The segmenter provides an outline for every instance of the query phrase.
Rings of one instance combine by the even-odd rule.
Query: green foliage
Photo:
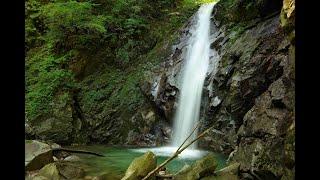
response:
[[[63,66],[67,63],[69,59],[72,55],[72,52],[60,57],[55,56],[50,50],[50,48],[40,48],[33,52],[29,52],[26,61],[26,112],[28,119],[34,119],[38,116],[45,113],[49,113],[50,108],[50,104],[51,104],[55,95],[59,91],[67,91],[75,86],[74,82],[73,75],[68,69],[64,69]]]
[[[39,116],[51,113],[56,98],[69,97],[71,90],[80,86],[83,92],[82,100],[85,109],[94,109],[98,107],[105,109],[114,109],[118,107],[132,111],[143,103],[144,99],[138,86],[138,82],[142,80],[145,71],[151,68],[154,63],[158,63],[162,60],[157,56],[165,42],[172,41],[176,36],[175,32],[195,11],[198,5],[205,1],[171,0],[148,1],[144,0],[119,0],[115,1],[93,0],[83,0],[79,1],[71,0],[26,0],[26,43],[26,113],[29,120],[35,119]],[[76,79],[71,67],[76,67],[83,64],[87,66],[97,64],[102,70],[101,74],[95,67],[89,67],[94,70],[84,81]],[[86,80],[93,81],[89,84]]]
[[[39,14],[41,3],[37,1],[33,0],[26,0],[25,5],[26,10],[25,11],[25,16],[27,17],[25,20],[25,47],[27,51],[33,47],[38,46],[42,43],[43,39],[41,37],[45,28],[42,17]]]
[[[93,14],[93,10],[94,4],[87,2],[68,1],[66,2],[59,2],[51,3],[44,5],[41,9],[40,13],[44,17],[44,21],[47,26],[48,30],[46,34],[47,43],[51,43],[60,49],[65,49],[69,50],[74,49],[87,49],[91,42],[98,42],[99,40],[106,31],[105,26],[105,22],[106,18],[104,16],[98,15]]]

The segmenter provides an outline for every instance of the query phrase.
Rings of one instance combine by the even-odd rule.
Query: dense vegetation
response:
[[[26,9],[25,13],[26,30],[25,46],[26,52],[26,119],[32,121],[46,115],[52,110],[55,98],[64,99],[69,102],[70,95],[75,89],[84,88],[83,80],[89,81],[91,74],[100,73],[101,77],[96,75],[91,76],[95,80],[95,84],[105,83],[107,87],[102,90],[89,88],[83,98],[87,106],[93,106],[97,99],[102,96],[110,96],[110,102],[108,106],[115,104],[124,103],[129,106],[139,104],[142,95],[137,92],[137,84],[143,72],[144,67],[160,61],[154,57],[165,38],[168,42],[174,38],[174,33],[195,10],[198,4],[206,1],[178,0],[159,0],[155,1],[139,0],[81,0],[77,1],[71,0],[25,0]],[[127,99],[130,92],[131,98]]]

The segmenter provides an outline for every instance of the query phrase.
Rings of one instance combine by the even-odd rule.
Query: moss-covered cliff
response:
[[[89,1],[50,1],[28,0],[26,5],[26,131],[27,138],[37,138],[65,144],[76,143],[93,143],[138,144],[142,145],[153,144],[157,141],[163,141],[165,133],[160,129],[167,125],[158,118],[158,114],[140,90],[139,83],[143,80],[145,72],[157,65],[165,54],[164,47],[176,37],[175,33],[193,13],[201,2],[184,0],[178,1],[167,0],[155,1],[105,1],[101,0]]]

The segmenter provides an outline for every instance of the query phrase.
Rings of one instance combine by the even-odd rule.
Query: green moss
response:
[[[31,38],[28,47],[26,61],[26,110],[27,118],[31,121],[43,116],[53,116],[52,111],[62,111],[58,108],[54,110],[56,104],[70,103],[73,108],[71,95],[76,95],[85,120],[90,120],[89,124],[103,128],[103,123],[116,119],[122,119],[127,124],[116,131],[123,132],[123,139],[129,131],[138,129],[137,124],[131,124],[130,119],[139,112],[139,108],[149,106],[139,87],[139,83],[145,79],[145,73],[163,61],[170,52],[170,46],[178,37],[177,31],[197,9],[200,4],[209,1],[192,1],[188,0],[178,1],[171,0],[151,1],[124,1],[126,0],[108,2],[100,0],[75,2],[62,0],[48,3],[36,4],[28,12],[26,19],[28,23],[28,38]],[[44,26],[42,31],[30,16],[39,18]],[[32,38],[43,39],[42,43],[30,43]],[[74,94],[76,88],[80,90],[78,94]],[[140,117],[136,117],[140,123]]]
[[[233,25],[231,29],[230,28],[229,32],[231,35],[230,34],[230,39],[231,43],[234,43],[236,39],[238,39],[240,36],[245,30],[246,25],[242,23],[237,24]]]
[[[26,110],[27,118],[31,121],[41,114],[45,113],[49,113],[51,105],[53,98],[58,91],[68,91],[73,87],[75,82],[73,78],[73,74],[68,70],[60,67],[68,61],[70,54],[62,56],[55,56],[48,47],[43,47],[34,51],[30,51],[27,57],[26,62]]]

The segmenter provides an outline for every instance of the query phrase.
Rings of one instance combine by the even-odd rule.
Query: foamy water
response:
[[[144,152],[150,151],[157,155],[158,156],[172,156],[176,151],[178,147],[166,146],[165,147],[149,148],[131,149],[132,151],[137,152],[146,153]],[[181,152],[182,153],[178,155],[178,158],[183,159],[196,159],[200,158],[208,153],[207,151],[198,150],[194,149],[185,149],[185,150]]]

